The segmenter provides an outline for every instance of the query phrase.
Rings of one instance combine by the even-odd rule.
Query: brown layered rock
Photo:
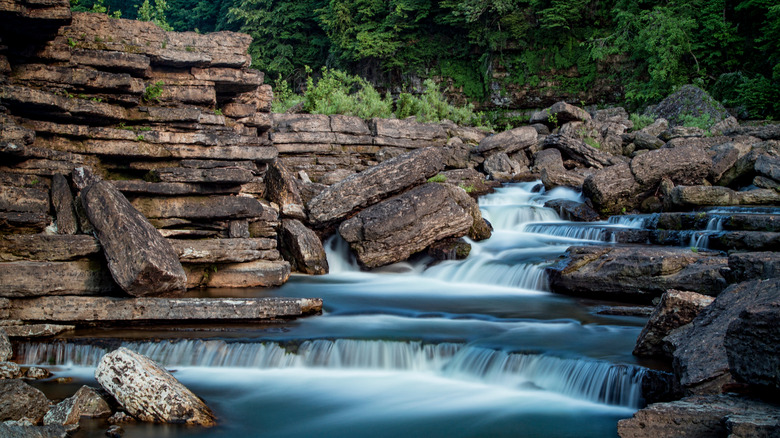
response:
[[[49,411],[49,401],[43,393],[20,380],[0,380],[0,421],[17,420],[28,418],[33,424],[40,423],[44,416]]]
[[[29,260],[34,261],[71,261],[100,254],[101,248],[98,242],[94,237],[87,235],[59,235],[32,234],[28,235],[6,235],[0,237],[0,262]]]
[[[95,378],[101,386],[113,396],[126,411],[141,421],[161,423],[181,423],[209,427],[216,425],[216,419],[213,413],[204,402],[191,392],[166,370],[148,358],[122,347],[103,356],[95,372]],[[159,396],[165,394],[164,398]]]
[[[78,232],[78,222],[74,208],[74,199],[68,183],[64,176],[59,174],[53,176],[52,180],[51,199],[56,213],[57,223],[57,232],[60,234],[74,234]]]
[[[451,192],[458,190],[466,194],[459,188],[443,184],[428,183],[377,204],[362,211],[354,217],[342,223],[338,231],[356,253],[359,262],[366,267],[378,267],[407,259],[411,255],[424,249],[433,242],[448,237],[459,237],[465,235],[474,223],[473,217],[457,201],[457,195]]]
[[[590,221],[598,221],[600,218],[598,214],[589,203],[582,203],[570,200],[562,199],[556,199],[545,202],[544,206],[556,210],[560,216],[566,220],[591,222]]]
[[[774,190],[764,189],[757,189],[746,191],[736,191],[726,187],[716,186],[687,186],[681,185],[673,188],[669,195],[669,200],[671,204],[678,207],[705,206],[757,205],[774,205],[780,202],[780,194]]]
[[[653,404],[635,413],[633,418],[618,421],[618,433],[621,438],[652,438],[676,436],[681,437],[712,437],[719,436],[742,437],[763,437],[776,436],[780,431],[780,409],[775,405],[755,400],[728,395],[715,395],[711,396],[691,396],[677,401]],[[753,422],[753,427],[748,426]]]
[[[530,124],[540,123],[551,127],[573,121],[588,121],[592,119],[591,115],[586,111],[580,108],[562,101],[554,104],[550,107],[533,114],[530,120]]]
[[[58,424],[63,425],[78,425],[80,418],[85,417],[93,418],[98,417],[107,417],[111,415],[112,411],[105,399],[94,389],[88,386],[82,386],[75,394],[59,403],[46,413],[42,421],[46,425]]]
[[[201,183],[224,184],[241,184],[246,183],[252,180],[253,175],[250,170],[239,168],[222,168],[199,169],[174,167],[176,168],[168,168],[156,169],[150,172],[154,180],[162,182],[173,183]]]
[[[691,323],[678,329],[665,339],[673,346],[673,365],[680,382],[690,391],[698,393],[721,393],[723,385],[733,381],[730,371],[727,354],[724,342],[729,325],[739,318],[741,313],[760,306],[776,306],[780,301],[780,278],[765,280],[757,280],[740,283],[731,286],[719,294],[715,301],[701,312]]]
[[[73,325],[49,324],[24,324],[19,321],[14,321],[14,325],[7,325],[4,327],[9,337],[22,338],[28,339],[38,337],[50,337],[69,331],[73,331],[76,327]]]
[[[49,199],[48,191],[44,188],[33,188],[9,186],[0,186],[0,210],[10,212],[38,213],[43,214],[48,213],[49,209]]]
[[[442,157],[438,150],[433,148],[425,148],[412,151],[408,153],[383,162],[371,168],[347,178],[325,189],[311,200],[308,205],[310,222],[316,226],[334,222],[347,216],[351,213],[360,208],[366,207],[409,187],[422,182],[443,169]]]
[[[576,138],[560,134],[556,134],[545,137],[542,147],[546,149],[553,148],[560,150],[563,155],[576,161],[587,167],[599,169],[620,163],[621,160],[607,153],[601,151]]]
[[[624,247],[580,247],[574,246],[567,251],[567,257],[554,266],[547,268],[553,292],[596,298],[625,300],[635,302],[650,302],[654,297],[659,297],[668,289],[688,290],[710,295],[715,295],[727,285],[719,270],[727,265],[727,259],[714,252],[694,252],[687,248],[657,248],[636,246]]]
[[[42,298],[12,300],[9,310],[9,318],[24,321],[41,321],[112,324],[119,322],[137,321],[253,321],[295,317],[321,311],[322,299],[258,298],[131,298],[127,299],[100,297],[40,297]]]
[[[282,228],[279,236],[280,240],[281,249],[286,259],[291,261],[292,269],[298,272],[315,275],[320,275],[327,274],[329,268],[325,251],[320,238],[311,230],[305,227],[300,221],[293,219],[284,219],[282,222]]]
[[[182,263],[201,263],[205,264],[226,263],[239,263],[262,259],[269,260],[279,260],[279,252],[276,248],[276,240],[264,238],[224,238],[222,239],[167,239],[173,247]]]
[[[627,209],[632,209],[638,205],[640,201],[635,197],[640,191],[640,187],[633,175],[630,166],[624,162],[616,165],[607,167],[587,177],[583,183],[583,194],[593,201],[594,206],[599,213],[606,216],[623,212]]]
[[[111,275],[107,270],[104,262],[96,261],[78,261],[58,262],[36,261],[17,261],[13,262],[0,263],[0,296],[12,298],[52,295],[103,295],[117,292],[117,285]]]
[[[88,186],[80,193],[89,220],[95,229],[108,263],[109,270],[119,286],[126,292],[135,296],[153,296],[179,294],[186,290],[186,275],[173,248],[147,220],[109,181],[99,181]]]
[[[398,119],[386,119],[374,118],[369,123],[369,128],[374,137],[373,141],[375,145],[384,146],[395,146],[409,149],[433,146],[442,146],[446,143],[448,136],[446,131],[442,125],[437,124],[419,123],[413,118],[400,120]]]
[[[288,280],[291,270],[289,262],[282,260],[257,260],[249,262],[228,264],[213,264],[207,265],[189,264],[184,266],[187,276],[187,284],[188,288],[201,287],[230,288],[259,287],[265,287],[280,286]]]
[[[269,165],[266,177],[266,192],[269,200],[276,203],[280,207],[281,213],[284,216],[302,220],[306,220],[306,214],[304,208],[304,203],[299,191],[298,186],[292,174],[281,161],[277,160]]]
[[[247,196],[190,196],[184,197],[136,198],[130,203],[147,218],[174,218],[197,219],[230,219],[253,218],[275,221],[278,217],[277,212],[253,197]]]
[[[637,356],[647,357],[667,355],[663,347],[663,340],[671,331],[691,322],[703,309],[714,301],[713,297],[692,292],[669,290],[662,295],[660,303],[655,307],[648,322],[642,330],[632,353]]]
[[[509,157],[506,153],[500,152],[493,154],[486,158],[482,164],[482,169],[492,180],[501,181],[511,181],[516,174],[527,172],[527,167],[524,167],[515,160]]]
[[[639,184],[646,189],[656,186],[664,176],[676,184],[683,185],[700,184],[707,175],[712,164],[712,159],[704,150],[695,146],[688,146],[684,145],[673,148],[664,148],[648,152],[638,156],[631,161],[631,170]]]
[[[511,154],[520,150],[527,148],[536,144],[538,135],[535,129],[529,126],[524,126],[486,137],[480,141],[475,151],[486,156],[498,152],[502,152],[506,154]]]

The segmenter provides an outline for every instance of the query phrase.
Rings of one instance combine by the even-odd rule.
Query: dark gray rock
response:
[[[622,162],[622,160],[610,154],[601,151],[576,138],[559,134],[555,134],[546,137],[542,147],[546,149],[553,148],[559,149],[564,157],[570,158],[580,163],[585,166],[598,169],[617,164]]]
[[[765,280],[757,280],[739,283],[731,286],[719,294],[714,302],[706,308],[689,324],[675,331],[666,338],[674,349],[673,360],[674,369],[682,385],[690,391],[702,393],[711,392],[721,393],[722,385],[732,382],[724,341],[729,325],[738,318],[743,311],[762,306],[777,306],[780,301],[780,278]]]
[[[436,260],[462,260],[468,257],[471,250],[471,245],[462,239],[458,238],[448,238],[431,244],[427,249],[427,254]]]
[[[694,146],[683,145],[673,148],[664,148],[648,152],[635,157],[631,162],[631,170],[638,183],[645,189],[653,188],[665,177],[669,179],[676,184],[683,185],[698,185],[707,176],[712,165],[712,160],[705,150]]]
[[[730,395],[712,395],[710,396],[691,396],[677,401],[653,404],[635,413],[633,417],[618,421],[618,433],[621,438],[697,437],[716,437],[727,436],[735,438],[740,437],[775,437],[780,430],[780,411],[776,405]],[[762,419],[764,432],[755,435],[749,434],[728,435],[727,427],[730,419],[737,424],[745,421],[736,417],[748,417],[750,416]]]
[[[685,116],[699,117],[707,116],[713,125],[729,117],[729,113],[722,104],[714,99],[705,91],[693,85],[686,85],[667,97],[652,109],[652,114],[657,118],[663,118],[667,119],[672,127],[682,125],[686,122]]]
[[[583,184],[583,194],[592,200],[595,209],[601,214],[605,216],[616,214],[635,208],[639,203],[636,195],[641,192],[640,186],[635,179],[630,167],[627,163],[622,163],[604,168],[587,177]]]
[[[664,146],[665,142],[656,136],[640,131],[635,134],[633,142],[637,150],[653,150],[658,149]]]
[[[734,282],[738,282],[757,279],[766,279],[776,277],[780,277],[780,253],[773,251],[765,251],[761,252],[734,252],[730,254],[728,263],[730,269],[729,278]]]
[[[739,313],[738,317],[729,324],[723,341],[728,359],[730,373],[737,381],[765,388],[775,394],[780,388],[780,348],[780,293],[775,289],[775,299],[767,303],[750,305]],[[775,281],[775,288],[780,287],[780,281]]]
[[[20,380],[0,380],[0,421],[15,420],[19,420],[23,418],[27,418],[35,424],[40,422],[49,409],[49,401],[42,392]]]
[[[31,425],[21,422],[10,422],[0,423],[0,438],[65,438],[69,435],[64,427],[60,425],[37,426]]]
[[[106,181],[101,181],[90,185],[82,191],[81,195],[89,220],[96,230],[112,275],[121,288],[131,295],[140,296],[153,296],[179,294],[186,290],[186,275],[174,249],[146,219],[127,200],[112,184]]]
[[[300,221],[293,219],[284,219],[282,222],[282,227],[279,238],[280,242],[281,250],[286,260],[290,261],[292,269],[296,271],[314,275],[322,275],[328,273],[329,268],[325,251],[320,238],[311,230],[305,227]]]
[[[586,202],[582,203],[570,200],[560,199],[547,201],[543,206],[556,210],[562,218],[566,220],[591,222],[589,221],[599,221],[600,217],[596,211]]]
[[[56,213],[57,223],[57,232],[60,234],[74,234],[78,232],[78,221],[75,213],[74,204],[74,198],[67,181],[63,175],[57,174],[52,177],[52,184],[51,199]]]
[[[663,344],[663,340],[671,331],[691,322],[703,309],[714,301],[713,297],[708,296],[693,292],[670,290],[662,295],[660,303],[656,306],[647,323],[640,334],[633,352],[634,356],[651,357],[655,356],[664,357],[666,353]]]
[[[462,189],[446,184],[428,183],[368,208],[341,224],[338,232],[348,242],[362,265],[370,268],[377,267],[405,260],[411,255],[424,249],[433,242],[449,237],[459,237],[465,235],[473,225],[474,219],[458,202],[459,196],[456,191],[469,198]]]
[[[442,155],[437,148],[424,148],[415,150],[383,162],[364,171],[349,177],[325,189],[311,200],[308,205],[310,222],[316,226],[324,225],[346,217],[357,209],[364,208],[409,187],[423,182],[443,169]]]
[[[727,285],[719,270],[726,267],[727,259],[714,252],[694,252],[686,248],[657,248],[641,246],[609,247],[593,246],[583,247],[573,246],[567,252],[567,257],[554,266],[547,268],[552,292],[595,298],[624,300],[632,302],[649,302],[669,289],[688,290],[711,295],[715,295]]]

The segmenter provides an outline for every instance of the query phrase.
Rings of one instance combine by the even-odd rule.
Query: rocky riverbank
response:
[[[632,229],[600,224],[603,240],[618,243],[571,247],[564,258],[546,268],[554,293],[657,305],[634,353],[670,362],[675,374],[656,381],[658,403],[620,423],[622,437],[663,430],[676,415],[691,419],[674,425],[698,433],[776,433],[777,348],[780,227],[780,129],[775,125],[741,125],[689,87],[658,105],[655,123],[637,130],[622,107],[590,112],[562,101],[533,115],[528,126],[494,134],[449,123],[425,124],[412,120],[366,120],[342,115],[270,114],[271,91],[261,72],[249,69],[248,35],[225,32],[208,35],[166,32],[149,23],[70,12],[68,2],[17,1],[0,4],[0,315],[11,339],[53,334],[84,325],[148,322],[254,321],[291,318],[321,312],[321,299],[190,298],[185,294],[199,287],[272,287],[285,283],[293,271],[314,275],[328,273],[322,239],[337,232],[349,245],[361,266],[368,269],[399,262],[423,251],[440,259],[465,257],[471,240],[489,239],[492,230],[474,199],[502,182],[540,180],[547,189],[563,186],[583,191],[587,202],[557,201],[547,206],[576,221],[595,221],[612,215],[613,224],[642,222]],[[715,123],[709,130],[680,126],[681,114],[704,110]],[[20,377],[19,365],[3,362],[4,376]],[[703,423],[697,413],[712,408],[717,414]]]

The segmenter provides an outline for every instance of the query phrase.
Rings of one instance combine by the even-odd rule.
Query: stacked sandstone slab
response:
[[[275,286],[284,283],[291,273],[290,263],[282,259],[276,240],[281,221],[278,206],[265,199],[265,171],[278,154],[269,137],[271,88],[263,83],[263,73],[248,68],[250,36],[231,32],[208,34],[166,32],[151,23],[111,18],[104,14],[70,13],[68,1],[18,1],[0,3],[0,255],[0,297],[27,298],[56,295],[177,295],[187,288],[200,286],[221,287]],[[293,306],[283,302],[280,315],[294,315]],[[315,311],[304,302],[297,310]]]

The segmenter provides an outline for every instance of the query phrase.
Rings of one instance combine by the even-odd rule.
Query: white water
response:
[[[644,320],[597,316],[573,299],[549,294],[544,270],[573,244],[587,244],[600,238],[586,226],[562,221],[556,212],[543,206],[546,200],[557,198],[581,200],[579,194],[562,188],[549,193],[533,193],[536,183],[510,185],[479,201],[484,216],[495,227],[492,239],[474,243],[468,260],[442,262],[431,266],[429,259],[401,263],[372,272],[361,272],[341,238],[326,243],[331,274],[319,277],[297,276],[273,294],[284,296],[315,296],[324,298],[325,314],[283,324],[245,328],[237,337],[190,340],[132,342],[122,339],[123,331],[103,347],[77,341],[22,345],[20,353],[29,364],[58,364],[61,373],[88,374],[104,352],[123,344],[161,362],[215,410],[222,426],[204,432],[190,428],[127,426],[125,438],[148,436],[381,437],[591,437],[614,436],[617,419],[628,417],[641,404],[640,383],[644,370],[634,365],[630,352]],[[594,224],[602,228],[641,225],[606,222]],[[102,430],[85,436],[102,436]]]

